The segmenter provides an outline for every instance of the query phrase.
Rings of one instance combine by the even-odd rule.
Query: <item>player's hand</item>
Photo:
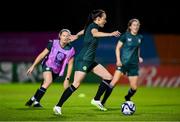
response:
[[[119,37],[121,33],[119,31],[115,31],[111,33],[112,36]]]
[[[63,83],[64,90],[65,88],[66,90],[69,86],[69,80],[65,79]]]
[[[121,61],[117,61],[116,64],[118,66],[122,66],[122,65]]]
[[[70,39],[70,42],[72,42],[77,39],[78,39],[78,36],[76,35],[71,35],[69,39]]]
[[[34,66],[32,66],[27,70],[26,74],[28,75],[31,74],[34,68]]]
[[[142,63],[143,62],[143,58],[141,57],[139,57],[139,63]]]

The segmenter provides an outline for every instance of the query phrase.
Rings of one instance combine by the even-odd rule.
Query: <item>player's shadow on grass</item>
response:
[[[66,120],[68,117],[64,115],[55,115],[54,113],[50,115],[53,115],[50,117],[48,117],[48,120],[55,121],[56,120],[60,121],[62,118],[62,120]],[[61,119],[60,120],[60,118],[61,118]]]
[[[107,108],[107,111],[102,111],[97,108],[93,108],[90,110],[103,112],[116,111],[120,111],[120,108]]]
[[[67,108],[71,108],[84,107],[89,107],[93,105],[71,105],[70,106],[66,106]]]
[[[112,108],[108,108],[107,107],[108,111],[110,110],[111,111],[117,111],[118,110],[119,112],[120,108],[118,107],[110,107]]]
[[[43,111],[47,109],[43,108],[36,108],[30,107],[28,108],[14,108],[17,110],[30,111],[38,110]]]

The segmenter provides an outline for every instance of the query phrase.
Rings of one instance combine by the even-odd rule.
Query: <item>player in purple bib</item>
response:
[[[66,67],[66,64],[68,64],[67,72],[66,77],[64,81],[64,88],[67,88],[69,85],[69,79],[72,71],[74,59],[75,51],[73,47],[69,44],[70,41],[74,41],[73,40],[71,33],[68,29],[62,29],[59,34],[59,39],[51,40],[49,41],[48,45],[37,57],[31,67],[27,70],[27,74],[31,74],[36,65],[38,65],[41,61],[43,72],[43,76],[44,80],[40,87],[32,97],[27,101],[25,105],[28,106],[38,107],[42,107],[40,103],[41,98],[42,98],[46,91],[46,90],[50,85],[56,78],[64,75],[64,71]]]

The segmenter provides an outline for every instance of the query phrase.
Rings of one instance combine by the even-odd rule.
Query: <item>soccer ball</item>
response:
[[[130,115],[134,114],[134,113],[136,109],[135,104],[131,101],[128,101],[124,102],[121,106],[121,112],[125,115]]]

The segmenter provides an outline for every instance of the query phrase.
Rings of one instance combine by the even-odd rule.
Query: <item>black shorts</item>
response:
[[[117,71],[118,70],[124,74],[128,76],[138,76],[139,74],[139,66],[137,65],[124,65],[120,67],[117,67]]]
[[[93,61],[88,61],[76,60],[75,63],[75,71],[81,71],[87,73],[89,73],[92,69],[98,65],[98,63],[94,61],[92,62]]]
[[[54,73],[52,70],[53,69],[49,67],[45,64],[43,64],[42,67],[42,72],[44,72],[48,71],[52,73],[53,80],[54,80],[59,77],[59,74]]]

